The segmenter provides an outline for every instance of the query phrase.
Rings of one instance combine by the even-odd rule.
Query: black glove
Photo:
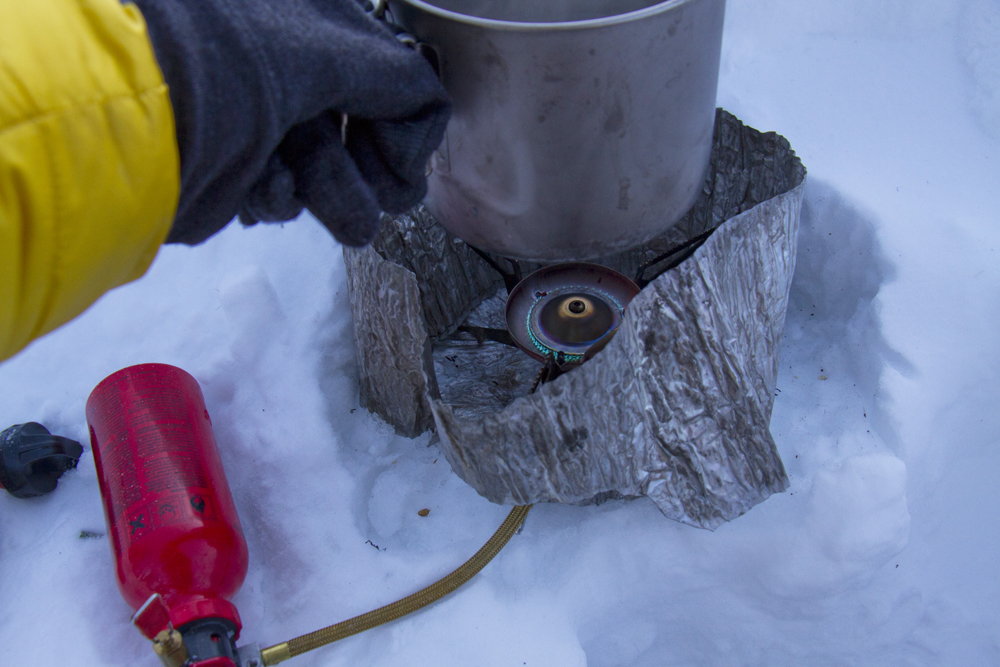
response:
[[[168,86],[174,109],[181,160],[181,195],[176,219],[167,241],[194,244],[205,240],[239,214],[243,222],[288,220],[307,207],[342,243],[363,245],[376,235],[380,212],[399,213],[419,202],[426,192],[425,164],[442,139],[450,108],[447,96],[430,64],[418,53],[399,43],[388,28],[368,16],[355,0],[134,0],[146,19],[154,50]],[[346,147],[342,139],[342,113],[347,115]]]

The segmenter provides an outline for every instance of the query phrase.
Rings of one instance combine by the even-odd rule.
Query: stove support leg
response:
[[[520,264],[517,260],[507,258],[503,258],[511,264],[512,268],[510,272],[505,270],[488,254],[474,246],[467,245],[502,276],[508,295],[522,279],[522,272]]]

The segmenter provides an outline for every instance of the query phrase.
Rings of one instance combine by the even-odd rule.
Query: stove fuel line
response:
[[[433,603],[458,589],[484,568],[503,548],[512,537],[520,531],[533,504],[514,507],[494,534],[474,555],[458,568],[443,578],[409,596],[366,613],[324,628],[260,650],[260,666],[269,667],[296,656],[399,619]],[[245,667],[259,667],[254,662],[256,655],[245,660]],[[530,393],[534,393],[540,383],[537,379]],[[253,651],[253,647],[248,646],[243,649]]]
[[[401,618],[438,600],[459,588],[485,567],[521,528],[532,505],[515,506],[502,524],[482,548],[461,566],[440,580],[407,597],[369,612],[321,629],[260,650],[261,664],[268,667],[315,649]],[[248,660],[247,664],[252,666],[253,660]]]

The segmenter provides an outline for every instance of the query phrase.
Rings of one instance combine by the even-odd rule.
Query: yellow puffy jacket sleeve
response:
[[[172,110],[166,86],[154,56],[142,16],[135,6],[114,0],[35,0],[0,2],[0,360],[13,355],[31,341],[75,317],[108,290],[142,276],[170,230],[179,196],[180,167]]]

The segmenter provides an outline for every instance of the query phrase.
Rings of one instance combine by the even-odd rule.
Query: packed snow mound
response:
[[[790,539],[787,551],[770,572],[769,582],[776,593],[792,597],[805,594],[822,597],[838,594],[864,583],[883,565],[903,550],[907,544],[910,520],[906,500],[906,468],[903,462],[890,453],[856,455],[817,472],[808,493],[808,507],[801,527]]]

